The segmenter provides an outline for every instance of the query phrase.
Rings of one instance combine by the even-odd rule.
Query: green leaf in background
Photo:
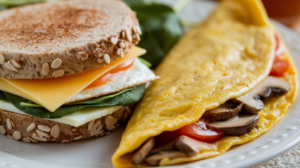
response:
[[[142,34],[140,43],[137,45],[146,49],[147,53],[141,57],[148,61],[153,65],[153,68],[155,68],[165,56],[169,51],[176,43],[183,34],[183,27],[181,23],[174,10],[169,6],[161,4],[150,3],[149,1],[128,0],[124,0],[137,14],[139,21],[143,34]]]
[[[153,3],[152,0],[123,0],[128,6],[132,6],[145,5],[152,4]]]
[[[34,103],[30,101],[21,97],[15,95],[0,91],[0,99],[9,101],[10,102],[17,108],[21,111],[22,111],[30,115],[42,118],[50,118],[48,119],[60,118],[66,115],[72,114],[73,113],[81,109],[88,107],[100,107],[121,106],[133,104],[139,101],[142,97],[145,91],[145,84],[126,89],[126,90],[115,94],[104,96],[97,98],[76,103],[63,106],[59,108],[54,112],[51,112],[44,108],[37,107],[33,107]]]
[[[6,5],[0,5],[0,11],[7,9]]]

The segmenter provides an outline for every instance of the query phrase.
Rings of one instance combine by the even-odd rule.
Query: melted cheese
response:
[[[111,63],[104,67],[96,68],[96,69],[74,75],[62,77],[53,79],[33,80],[11,80],[3,78],[0,78],[0,90],[11,93],[30,100],[37,103],[41,105],[50,111],[54,111],[67,101],[71,99],[82,90],[99,77],[115,67],[119,65],[123,62],[127,60],[141,55],[145,53],[145,50],[137,47],[133,47],[131,52],[124,57],[117,60]]]

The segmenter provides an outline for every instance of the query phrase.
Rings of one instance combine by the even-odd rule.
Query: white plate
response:
[[[4,136],[0,136],[0,168],[6,167],[13,168],[48,168],[52,167],[65,168],[71,167],[90,168],[108,168],[113,167],[111,161],[111,156],[116,149],[119,143],[121,135],[124,129],[124,126],[108,136],[100,138],[64,144],[29,144],[18,141],[15,141]],[[281,154],[288,150],[300,142],[300,101],[299,98],[281,122],[275,126],[272,130],[251,142],[234,148],[222,155],[208,159],[178,166],[172,166],[172,167],[195,168],[200,168],[220,167],[224,168],[243,167],[249,167],[257,165]],[[214,7],[214,3],[195,1],[180,13],[180,17],[190,21],[203,20]],[[296,65],[300,65],[300,36],[282,25],[275,23],[284,38],[294,58]]]

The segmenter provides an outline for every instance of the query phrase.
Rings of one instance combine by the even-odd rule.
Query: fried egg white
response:
[[[79,93],[69,101],[66,104],[77,102],[85,100],[110,94],[118,92],[131,87],[146,83],[154,80],[158,78],[148,67],[139,61],[139,59],[135,58],[136,59],[133,66],[128,70],[127,69],[126,73],[107,83],[101,86],[82,91]]]

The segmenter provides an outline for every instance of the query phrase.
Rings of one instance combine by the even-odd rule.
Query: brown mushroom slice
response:
[[[250,113],[253,114],[257,114],[258,112],[259,111],[263,109],[264,105],[264,103],[260,100],[258,96],[256,96],[252,91],[242,96],[235,99],[236,100],[239,102],[241,102],[245,105],[243,105],[244,112]]]
[[[288,82],[281,78],[277,77],[269,76],[259,85],[260,87],[258,91],[258,95],[263,98],[270,97],[276,97],[281,96],[287,93],[290,87],[290,86],[288,83]],[[265,89],[266,88],[268,89]]]
[[[199,141],[196,140],[186,136],[180,136],[175,142],[175,146],[181,151],[185,153],[189,156],[193,156],[197,155],[200,151],[204,150],[215,149],[215,147],[214,145]]]
[[[238,104],[230,102],[227,102],[223,104],[216,108],[206,111],[205,116],[205,118],[208,118],[209,120],[216,121],[222,121],[227,120],[239,114],[241,111],[243,107],[243,103],[238,103]]]
[[[154,149],[150,151],[150,154],[158,153],[158,152],[166,150],[172,150],[176,149],[175,146],[175,141],[173,141],[169,143],[160,147]]]
[[[172,159],[180,157],[184,157],[188,156],[184,153],[179,151],[175,151],[171,150],[173,151],[162,151],[156,154],[150,156],[145,159],[146,162],[151,166],[158,166],[160,161],[165,158],[167,158]]]
[[[143,163],[146,157],[150,152],[153,148],[155,144],[155,140],[153,136],[152,138],[151,138],[144,143],[140,149],[138,149],[138,150],[134,155],[132,159],[133,163],[135,164],[139,164]]]
[[[241,135],[248,133],[255,127],[259,119],[259,114],[255,114],[253,115],[239,116],[233,117],[233,118],[226,121],[221,121],[210,123],[209,124],[209,128],[216,130],[224,131],[226,135],[238,136]]]
[[[255,114],[262,109],[264,105],[262,101],[259,99],[260,97],[265,98],[271,96],[280,96],[288,92],[290,86],[289,85],[284,79],[276,77],[270,76],[269,76],[261,83],[248,93],[242,96],[235,99],[236,101],[244,103],[244,111],[250,113]]]

